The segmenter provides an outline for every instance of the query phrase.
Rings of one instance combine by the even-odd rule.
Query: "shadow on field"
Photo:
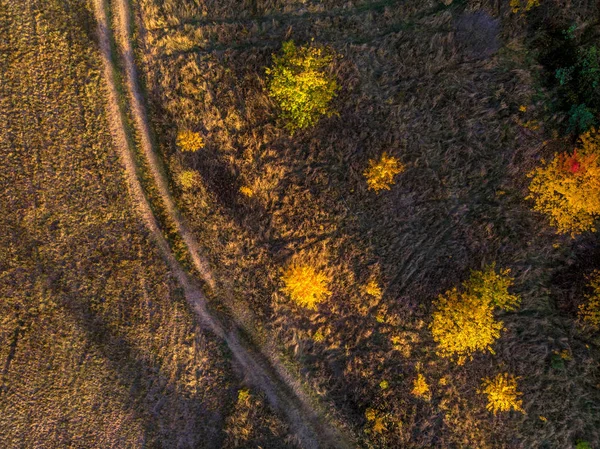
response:
[[[176,25],[170,25],[155,29],[182,29],[190,25],[197,26],[201,26],[217,24],[238,24],[251,25],[255,23],[260,23],[274,21],[285,21],[288,26],[296,22],[309,21],[314,21],[327,18],[332,18],[344,16],[352,16],[358,14],[365,14],[371,12],[382,12],[387,6],[391,7],[402,2],[398,0],[381,0],[363,3],[350,8],[336,8],[315,12],[306,12],[294,14],[286,13],[265,13],[266,9],[265,6],[259,8],[257,0],[251,0],[252,4],[252,16],[238,17],[232,16],[226,17],[214,15],[210,17],[201,18],[193,18],[182,20]]]
[[[88,305],[71,298],[58,294],[62,298],[63,306],[75,319],[87,336],[88,340],[108,363],[117,376],[119,384],[126,386],[129,392],[129,401],[125,403],[126,409],[142,422],[145,430],[144,445],[150,447],[163,447],[170,444],[180,447],[219,448],[225,436],[222,431],[224,420],[219,410],[212,410],[197,395],[185,395],[176,389],[168,374],[162,371],[161,366],[149,360],[138,351],[98,314],[94,313]]]
[[[108,363],[117,377],[116,382],[126,388],[130,396],[125,404],[126,410],[142,422],[145,432],[142,443],[143,447],[165,447],[171,444],[175,447],[219,448],[225,437],[223,430],[224,420],[222,410],[211,408],[200,395],[180,392],[160,362],[150,360],[123,337],[127,330],[119,331],[120,326],[126,327],[136,304],[127,302],[122,298],[123,325],[112,323],[94,310],[94,303],[102,303],[105,298],[80,296],[75,293],[79,285],[63,284],[61,268],[50,265],[45,269],[57,271],[46,275],[54,280],[50,287],[55,298],[60,298],[60,305],[73,316],[90,343]],[[96,20],[84,3],[61,2],[62,9],[60,13],[52,12],[56,20],[63,20],[71,31],[67,39],[92,47],[98,45]],[[94,283],[99,291],[103,291],[105,285],[98,286],[106,272],[98,272],[99,256],[87,257],[85,251],[93,252],[84,243],[71,250],[84,253],[75,258],[84,262],[64,268],[77,273],[77,280],[83,285],[87,282]],[[120,256],[107,253],[110,249],[101,247],[104,239],[97,238],[100,242],[96,250],[101,252],[101,257],[111,258]]]

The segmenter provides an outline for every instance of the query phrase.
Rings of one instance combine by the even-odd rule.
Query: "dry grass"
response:
[[[227,416],[236,399],[237,378],[220,343],[197,327],[178,287],[132,207],[104,113],[104,91],[94,33],[96,25],[85,2],[65,2],[54,0],[0,3],[0,163],[0,342],[0,439],[2,447],[91,448],[184,447],[219,447],[226,438]],[[283,426],[266,407],[253,419],[274,421],[273,428]],[[273,434],[268,428],[257,433],[257,439]]]
[[[356,3],[241,2],[159,2],[139,0],[142,22],[140,49],[159,145],[174,180],[185,170],[195,170],[201,177],[192,189],[177,189],[178,202],[221,279],[231,279],[231,289],[252,309],[270,334],[276,336],[308,383],[361,438],[365,447],[571,447],[578,438],[599,443],[597,369],[598,348],[584,344],[571,316],[561,316],[550,293],[554,275],[577,254],[578,245],[556,235],[525,201],[527,174],[543,152],[564,144],[557,140],[543,147],[545,129],[531,125],[544,114],[536,95],[535,74],[524,44],[524,19],[511,15],[507,4],[498,9],[493,2],[460,2],[447,8],[434,1]],[[493,263],[512,269],[515,292],[523,298],[520,311],[500,314],[507,329],[495,346],[497,356],[482,355],[460,368],[438,358],[427,326],[434,297],[468,278],[469,271]],[[265,90],[264,68],[285,38],[307,43],[312,38],[343,56],[334,69],[342,88],[333,106],[341,113],[293,136],[275,126],[274,108]],[[279,270],[299,251],[319,254],[332,270],[331,297],[312,311],[298,312],[280,292]],[[495,375],[501,365],[519,377],[525,414],[494,419],[477,390],[481,378]],[[362,177],[369,161],[385,152],[403,161],[407,169],[390,190],[374,196]],[[201,154],[178,154],[175,145],[175,129],[200,129],[207,143]],[[418,364],[430,387],[431,401],[424,401],[411,394]],[[561,370],[552,365],[552,351],[567,349],[574,355]],[[363,286],[377,277],[384,295],[368,295]],[[373,419],[365,418],[365,410],[373,410]],[[379,388],[384,379],[390,387]]]

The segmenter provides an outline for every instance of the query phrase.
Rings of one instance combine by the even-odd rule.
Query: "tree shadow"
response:
[[[70,313],[83,331],[89,343],[106,361],[116,375],[119,383],[127,387],[129,394],[129,400],[125,405],[144,425],[144,440],[147,447],[163,447],[172,445],[178,447],[219,448],[225,436],[223,432],[224,419],[222,410],[215,410],[198,395],[182,394],[173,382],[167,380],[169,375],[163,371],[161,365],[150,360],[110,326],[104,318],[90,309],[85,303],[77,302],[82,298],[70,298],[66,295],[56,291],[56,296],[61,298],[64,309]]]
[[[102,297],[81,294],[82,286],[93,284],[99,291],[107,286],[102,284],[107,268],[101,261],[111,264],[123,262],[122,255],[111,253],[111,246],[103,247],[112,232],[127,234],[127,229],[101,227],[96,238],[87,235],[85,241],[79,241],[77,233],[65,237],[70,247],[60,249],[73,257],[63,260],[56,260],[52,252],[45,252],[47,259],[39,260],[38,248],[49,243],[35,241],[31,233],[20,233],[18,245],[24,248],[35,247],[29,256],[37,267],[29,274],[34,279],[48,280],[48,290],[59,307],[71,316],[84,335],[86,340],[107,363],[115,376],[116,383],[126,388],[124,408],[142,424],[144,430],[143,445],[147,447],[190,447],[219,448],[224,440],[223,426],[224,422],[222,405],[226,408],[231,395],[230,391],[224,390],[215,394],[224,402],[216,408],[200,393],[182,391],[165,370],[165,363],[145,353],[125,337],[126,327],[120,328],[101,314],[94,311],[93,303],[103,301]],[[66,40],[85,48],[98,48],[97,23],[85,2],[53,2],[48,10],[43,12],[52,20],[58,21],[56,29],[68,30],[65,34]],[[19,334],[16,330],[10,343],[11,349],[2,374],[5,378],[18,344]],[[126,303],[122,297],[123,307],[129,315],[136,304]],[[76,278],[77,282],[67,282],[63,270],[68,270],[70,279]],[[52,241],[52,251],[64,243]],[[89,151],[89,147],[82,147],[80,151]],[[170,301],[160,302],[170,307]],[[108,269],[116,269],[115,264]],[[99,168],[92,164],[93,170]]]

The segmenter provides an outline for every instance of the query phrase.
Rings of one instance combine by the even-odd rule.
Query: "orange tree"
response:
[[[527,198],[534,200],[534,209],[547,215],[552,225],[556,227],[559,233],[575,235],[585,231],[596,231],[595,219],[600,215],[600,161],[598,157],[600,155],[599,134],[593,129],[581,136],[579,146],[570,154],[564,153],[555,155],[553,159],[549,162],[542,161],[542,166],[535,169],[528,176],[532,178],[529,188],[530,193]]]

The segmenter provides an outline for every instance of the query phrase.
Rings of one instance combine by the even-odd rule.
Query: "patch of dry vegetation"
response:
[[[26,2],[0,2],[0,298],[0,445],[4,447],[84,448],[195,447],[217,446],[227,438],[224,429],[237,379],[219,342],[199,329],[168,269],[133,209],[104,113],[104,90],[95,38],[96,23],[86,3],[51,0],[34,0]],[[256,419],[278,420],[265,406]]]
[[[244,388],[238,391],[237,400],[230,414],[227,419],[225,429],[226,437],[221,447],[225,449],[244,448],[279,448],[284,449],[297,447],[290,441],[288,426],[283,423],[275,416],[271,414],[264,398]]]

